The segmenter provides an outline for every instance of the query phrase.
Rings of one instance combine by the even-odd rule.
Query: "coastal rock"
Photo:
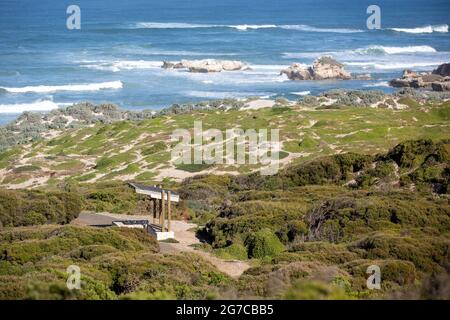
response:
[[[450,91],[450,63],[440,65],[440,66],[432,72],[425,72],[419,73],[409,70],[404,70],[401,78],[394,79],[390,81],[390,85],[394,87],[407,87],[417,89],[426,89],[436,91]]]
[[[450,76],[450,63],[445,63],[441,65],[436,69],[431,73],[436,74],[444,77],[449,76]]]
[[[170,69],[174,68],[175,64],[171,62],[167,61],[163,61],[163,65],[162,68],[166,69]]]
[[[312,75],[315,80],[336,79],[348,80],[351,79],[351,75],[349,72],[345,71],[343,65],[335,60],[329,57],[321,57],[314,62],[312,68],[309,69]]]
[[[280,74],[286,74],[289,79],[292,80],[312,80],[312,76],[308,69],[303,67],[303,65],[298,63],[294,63],[289,67],[283,70],[282,70]]]
[[[162,68],[167,69],[188,69],[189,72],[198,73],[223,72],[221,71],[230,71],[249,70],[246,64],[240,61],[222,60],[213,60],[207,59],[205,60],[181,60],[180,62],[176,62],[164,61]]]
[[[352,78],[351,74],[349,72],[345,71],[343,65],[338,62],[332,58],[328,57],[322,57],[313,62],[312,67],[306,68],[301,64],[295,63],[286,69],[282,70],[280,74],[286,74],[287,77],[292,80],[328,80],[335,79],[348,80]]]
[[[439,92],[446,91],[450,91],[450,81],[446,81],[444,82],[433,82],[431,86],[433,91],[441,91]]]

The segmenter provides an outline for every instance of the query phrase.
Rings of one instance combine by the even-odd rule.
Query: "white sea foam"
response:
[[[287,67],[286,65],[258,65],[254,64],[256,65],[249,65],[249,66],[253,71],[257,72],[261,71],[266,72],[273,72],[279,74],[281,70]],[[307,65],[305,64],[300,64],[304,67],[307,67]]]
[[[277,83],[291,81],[284,75],[280,75],[280,71],[287,66],[285,65],[250,65],[251,70],[231,71],[212,73],[196,73],[186,72],[182,70],[170,70],[170,72],[164,72],[164,75],[168,77],[184,78],[193,81],[200,82],[204,84],[225,85],[265,84],[272,83]]]
[[[254,30],[260,29],[264,29],[277,28],[277,26],[275,25],[270,24],[260,25],[252,25],[245,24],[241,25],[231,25],[226,27],[234,28],[241,31]]]
[[[72,103],[56,103],[50,100],[40,100],[29,103],[11,104],[0,104],[0,113],[21,113],[27,111],[34,111],[36,112],[53,110],[66,105],[72,105]]]
[[[202,28],[208,28],[221,27],[217,25],[203,24],[181,23],[169,22],[165,23],[157,22],[138,22],[140,23],[136,23],[133,27],[139,29],[181,29]]]
[[[262,29],[280,29],[301,31],[310,32],[340,33],[355,33],[364,32],[364,30],[357,29],[343,28],[320,28],[312,26],[306,25],[286,25],[264,24],[249,24],[227,25],[207,24],[185,23],[169,22],[165,23],[157,22],[140,22],[133,25],[132,28],[143,29],[183,29],[206,28],[232,28],[240,31],[244,31]]]
[[[90,62],[86,61],[82,61],[80,65],[81,67],[90,69],[103,71],[118,72],[120,71],[120,68],[119,68],[113,64],[108,62],[102,62],[94,61]]]
[[[113,63],[113,66],[119,69],[129,70],[136,69],[150,69],[159,68],[163,65],[161,61],[149,61],[139,60],[137,61],[117,61]]]
[[[232,92],[212,91],[185,91],[184,94],[191,97],[201,98],[216,99],[237,98],[241,98],[253,96],[265,97],[269,97],[273,95],[272,93],[256,92]]]
[[[433,53],[438,51],[432,47],[427,45],[417,46],[406,46],[402,47],[392,46],[388,46],[375,45],[361,48],[350,51],[351,53],[366,54],[375,54],[379,53],[384,54],[393,54],[414,53]]]
[[[417,46],[392,46],[372,45],[370,46],[364,47],[350,50],[322,52],[303,52],[299,53],[291,52],[287,52],[282,54],[283,58],[291,59],[300,58],[314,58],[325,55],[345,57],[352,55],[370,55],[368,56],[387,55],[409,54],[418,53],[437,53],[436,49],[432,47],[427,45]]]
[[[301,91],[299,92],[291,92],[291,94],[301,96],[309,95],[311,92],[309,91]]]
[[[152,69],[159,68],[163,65],[162,61],[155,61],[133,60],[124,60],[120,61],[81,61],[79,66],[86,68],[104,71],[118,72],[122,70],[147,69]]]
[[[12,93],[25,93],[29,92],[42,93],[46,93],[60,91],[96,91],[104,89],[120,89],[123,87],[123,83],[120,81],[112,81],[110,82],[97,83],[83,84],[74,84],[54,86],[45,86],[47,85],[33,86],[19,87],[15,88],[9,87],[0,87],[0,88]]]
[[[345,65],[352,66],[361,67],[364,69],[377,69],[392,70],[399,69],[416,68],[420,67],[429,69],[429,68],[437,66],[445,62],[421,62],[417,61],[405,62],[379,62],[344,62]]]
[[[330,52],[288,52],[282,54],[283,58],[290,59],[308,60],[311,61],[321,56],[328,55],[347,66],[357,69],[365,69],[392,70],[410,68],[423,68],[423,70],[427,70],[440,64],[444,63],[450,59],[450,52],[440,52],[428,45],[416,46],[392,46],[372,45],[370,46],[354,49]]]
[[[128,52],[134,54],[139,53],[147,55],[160,56],[205,56],[203,57],[210,56],[235,56],[237,53],[214,52],[200,52],[181,50],[165,50],[154,48],[143,48],[139,49],[126,49],[122,52]]]
[[[363,87],[389,87],[389,83],[386,81],[379,81],[381,82],[377,82],[363,85]]]
[[[293,30],[309,32],[333,33],[359,33],[364,32],[364,30],[347,28],[320,28],[307,25],[282,25],[278,28],[289,30]]]
[[[387,29],[392,31],[408,33],[415,34],[427,34],[435,32],[442,33],[448,33],[449,28],[447,24],[444,24],[440,25],[430,25],[421,27],[409,28],[391,28]]]

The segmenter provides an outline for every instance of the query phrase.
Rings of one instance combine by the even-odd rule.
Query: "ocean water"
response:
[[[450,0],[380,0],[376,1],[354,0],[325,1],[311,0],[163,0],[70,0],[0,0],[0,124],[10,121],[25,110],[44,111],[82,101],[115,103],[124,108],[136,110],[161,108],[174,103],[186,103],[218,98],[255,96],[272,97],[283,96],[293,99],[308,93],[314,94],[335,88],[372,89],[391,91],[386,82],[402,73],[402,69],[431,70],[441,63],[450,62],[450,36],[448,32],[450,21]],[[279,75],[280,70],[294,62],[309,64],[322,55],[332,55],[354,74],[372,74],[373,81],[313,81],[293,82]],[[252,71],[226,72],[211,74],[195,74],[180,70],[162,70],[162,60],[199,59],[203,58],[241,60],[252,66]],[[381,30],[366,29],[367,7],[375,3],[381,7]],[[81,10],[81,30],[66,29],[67,6],[77,4]]]

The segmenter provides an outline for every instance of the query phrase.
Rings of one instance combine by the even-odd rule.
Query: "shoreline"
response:
[[[319,98],[334,92],[367,93],[371,93],[376,92],[386,97],[394,96],[400,92],[407,91],[407,95],[426,97],[427,96],[442,100],[450,99],[450,92],[438,92],[430,90],[405,88],[396,88],[392,87],[393,92],[387,93],[382,90],[372,89],[372,86],[359,89],[351,89],[339,88],[323,91],[317,94],[311,94],[308,90],[297,92],[292,92],[289,94],[299,99],[291,100],[282,95],[260,96],[236,97],[217,99],[201,99],[191,102],[184,102],[174,103],[168,106],[163,106],[159,109],[150,108],[136,109],[131,109],[117,105],[113,102],[97,103],[86,101],[77,102],[69,105],[68,104],[62,105],[54,109],[44,110],[0,113],[0,118],[4,116],[14,118],[9,122],[4,122],[0,119],[0,129],[13,124],[23,115],[30,114],[45,116],[54,112],[65,111],[69,108],[81,105],[88,105],[95,106],[108,105],[113,106],[122,113],[137,114],[147,114],[152,113],[156,115],[165,114],[169,111],[180,107],[189,109],[192,111],[205,108],[205,105],[213,106],[217,102],[234,102],[238,104],[251,102],[255,100],[274,101],[281,99],[294,103],[309,97],[314,97]],[[257,109],[262,108],[258,104]]]
[[[437,69],[427,72],[414,72],[405,68],[402,77],[388,80],[377,77],[372,79],[372,74],[368,73],[350,72],[345,69],[346,65],[337,61],[330,55],[322,55],[315,60],[311,66],[302,63],[296,62],[285,68],[274,73],[280,77],[284,77],[283,82],[287,81],[293,83],[313,80],[310,87],[286,88],[288,92],[272,92],[265,94],[258,92],[254,94],[248,92],[244,93],[215,91],[209,89],[202,91],[191,91],[192,97],[202,98],[203,95],[207,100],[246,100],[252,96],[257,96],[261,99],[281,98],[288,99],[294,96],[306,96],[311,95],[311,91],[315,91],[316,97],[327,93],[327,85],[343,80],[350,81],[373,81],[353,88],[342,84],[341,89],[331,88],[332,90],[364,91],[377,89],[387,94],[395,94],[395,88],[409,88],[429,90],[439,92],[449,91],[449,63],[440,64]],[[225,73],[229,74],[237,72],[253,72],[252,65],[239,60],[218,60],[214,59],[188,60],[183,59],[179,62],[163,60],[158,68],[171,72],[180,71],[196,75]],[[3,121],[1,115],[11,118],[27,112],[31,112],[43,114],[69,106],[77,105],[84,102],[55,102],[51,99],[40,99],[32,102],[0,105],[0,126],[7,125],[9,120]],[[17,88],[9,87],[0,87],[0,92],[21,93],[50,93],[60,91],[95,91],[103,89],[123,89],[123,81],[118,80],[99,83],[44,86],[29,86]],[[133,112],[158,112],[171,107],[155,107],[135,109],[131,106],[119,108]],[[194,105],[203,103],[205,100],[196,99],[196,101],[182,103],[183,105],[190,104]],[[322,85],[324,81],[323,91],[316,92],[315,84]],[[19,108],[19,112],[11,112],[10,109],[15,110]],[[220,93],[217,97],[213,95]],[[176,102],[171,105],[180,104]],[[206,84],[206,80],[201,81]],[[85,101],[89,101],[88,97]]]
[[[231,109],[256,111],[260,109],[276,107],[280,105],[294,105],[299,104],[305,107],[324,108],[356,107],[401,109],[406,107],[397,102],[400,98],[405,97],[421,101],[444,102],[450,99],[450,92],[439,92],[406,88],[400,88],[391,94],[380,90],[357,90],[337,89],[326,91],[316,95],[307,94],[298,96],[298,100],[289,100],[284,97],[255,97],[206,100],[194,103],[174,104],[159,110],[146,109],[139,111],[122,108],[112,103],[98,104],[87,102],[78,103],[47,111],[27,111],[16,114],[12,114],[15,118],[8,123],[0,124],[0,132],[3,136],[0,140],[0,153],[12,146],[26,143],[44,137],[49,133],[52,137],[55,132],[61,132],[66,129],[86,127],[98,123],[111,123],[117,121],[137,121],[170,115],[183,114],[188,114],[196,111],[209,110],[227,111]],[[19,139],[19,143],[8,142],[11,136],[15,140]]]
[[[279,128],[281,133],[280,140],[280,163],[283,167],[291,163],[308,161],[315,157],[363,150],[369,154],[384,152],[386,148],[410,138],[448,138],[448,124],[440,120],[445,119],[450,97],[449,93],[424,92],[404,89],[390,96],[378,91],[356,91],[334,90],[315,96],[306,95],[294,102],[281,98],[273,100],[262,100],[256,97],[243,100],[213,100],[193,105],[173,105],[158,112],[151,111],[139,112],[128,111],[111,104],[95,105],[86,103],[68,107],[45,114],[25,113],[13,124],[0,128],[0,163],[5,169],[1,172],[2,184],[14,188],[28,188],[57,183],[67,178],[93,183],[112,179],[123,181],[137,179],[142,181],[172,179],[178,180],[203,173],[232,174],[248,173],[258,170],[260,166],[243,165],[191,166],[176,165],[170,161],[170,136],[174,129],[191,129],[195,120],[202,118],[209,128],[215,127],[224,130],[229,127]]]

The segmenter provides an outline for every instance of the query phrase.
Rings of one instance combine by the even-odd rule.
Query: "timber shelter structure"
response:
[[[172,202],[177,203],[180,199],[179,195],[170,190],[164,189],[159,186],[149,186],[132,182],[128,184],[134,189],[136,193],[146,196],[150,200],[149,210],[152,217],[151,226],[156,234],[158,240],[170,238],[174,237],[171,227],[172,213]]]

